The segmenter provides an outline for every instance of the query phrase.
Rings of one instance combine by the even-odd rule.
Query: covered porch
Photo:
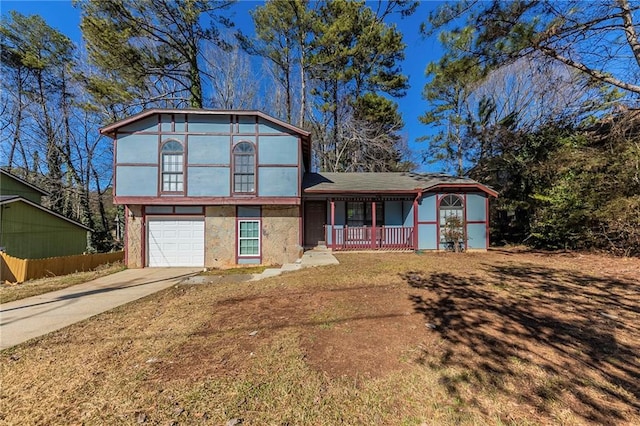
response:
[[[324,242],[328,248],[336,251],[357,250],[417,250],[417,237],[416,233],[417,211],[415,194],[405,196],[368,196],[330,197],[323,200],[307,200],[305,204],[306,214],[305,227],[310,228],[316,227],[321,234],[318,239]],[[309,246],[313,244],[313,239],[306,238],[305,245]],[[321,217],[323,225],[318,229]],[[309,229],[306,235],[312,234]]]

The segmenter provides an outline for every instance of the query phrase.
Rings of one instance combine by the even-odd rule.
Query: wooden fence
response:
[[[38,259],[22,259],[10,256],[0,251],[0,278],[1,282],[8,281],[13,283],[51,276],[58,276],[83,271],[89,271],[103,264],[118,262],[124,260],[124,251],[108,253],[79,255]]]

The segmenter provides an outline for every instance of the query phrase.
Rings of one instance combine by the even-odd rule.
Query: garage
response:
[[[204,267],[204,219],[165,219],[156,218],[148,220],[148,267]]]

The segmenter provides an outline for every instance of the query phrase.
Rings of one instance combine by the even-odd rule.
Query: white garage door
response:
[[[175,267],[189,266],[200,267],[204,266],[204,220],[184,220],[150,219],[148,223],[148,267]]]

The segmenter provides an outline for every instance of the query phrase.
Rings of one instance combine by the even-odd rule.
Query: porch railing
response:
[[[410,250],[414,249],[414,227],[384,226],[379,226],[373,227],[369,226],[355,227],[326,225],[325,229],[328,246],[334,250]]]

